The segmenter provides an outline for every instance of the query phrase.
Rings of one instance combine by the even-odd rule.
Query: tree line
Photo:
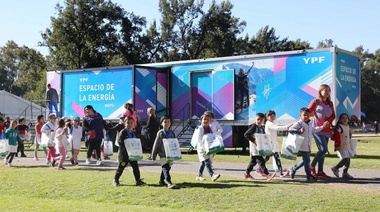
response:
[[[265,25],[252,36],[241,36],[244,32],[247,22],[232,14],[233,4],[228,0],[218,3],[212,1],[208,9],[204,10],[204,0],[159,0],[160,21],[154,20],[148,27],[146,18],[136,15],[110,0],[66,0],[62,5],[56,4],[57,17],[51,17],[51,26],[41,33],[41,40],[38,45],[48,48],[49,53],[46,57],[34,49],[26,46],[19,46],[13,41],[8,41],[5,46],[0,47],[0,90],[5,90],[29,100],[39,100],[44,99],[47,71],[111,66],[196,59],[249,54],[276,52],[307,49],[313,48],[308,41],[304,41],[300,39],[292,40],[278,36],[274,28]],[[380,49],[372,54],[359,45],[353,52],[361,56],[361,99],[362,111],[367,112],[367,117],[373,120],[378,119],[380,112],[380,88],[375,84],[379,81]],[[320,48],[336,46],[332,39],[324,39],[319,42],[316,48]]]

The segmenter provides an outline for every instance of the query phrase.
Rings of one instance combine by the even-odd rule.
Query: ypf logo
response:
[[[325,56],[320,56],[322,57],[311,57],[303,58],[304,62],[306,65],[310,64],[321,63],[325,60]]]

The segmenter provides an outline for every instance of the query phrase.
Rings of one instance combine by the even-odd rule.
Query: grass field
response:
[[[283,211],[379,211],[380,190],[364,185],[339,182],[327,182],[320,181],[313,183],[290,181],[284,181],[278,178],[272,181],[259,180],[245,181],[240,178],[225,176],[216,182],[204,181],[194,181],[194,174],[184,174],[172,173],[180,189],[171,190],[158,186],[159,172],[144,172],[143,176],[148,185],[143,187],[135,187],[131,169],[123,173],[122,187],[113,187],[111,183],[116,170],[81,169],[74,167],[64,171],[57,171],[53,168],[42,166],[20,166],[11,168],[0,164],[0,211],[246,211],[250,210]],[[380,139],[374,138],[362,138],[358,146],[358,155],[352,162],[352,168],[380,170],[379,161]],[[218,154],[216,159],[220,162],[248,163],[248,156],[239,155],[233,150],[229,150],[229,155],[223,154]],[[327,168],[339,161],[332,151],[325,163]],[[185,161],[197,161],[197,156],[193,154],[183,155]],[[286,164],[292,165],[295,161],[281,160]],[[84,151],[80,153],[84,159]],[[32,155],[31,150],[27,155]]]

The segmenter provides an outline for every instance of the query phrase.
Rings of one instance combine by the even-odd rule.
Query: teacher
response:
[[[90,164],[90,159],[93,151],[95,150],[97,160],[96,164],[101,165],[102,163],[100,153],[101,153],[100,149],[102,141],[104,137],[103,129],[105,128],[105,123],[101,114],[97,113],[94,109],[92,105],[88,105],[84,108],[85,116],[83,119],[83,129],[87,132],[88,136],[88,146],[86,164]]]
[[[324,122],[329,122],[330,126],[336,117],[332,101],[330,96],[331,92],[331,88],[326,84],[321,84],[318,93],[318,98],[312,100],[309,105],[308,108],[314,117],[312,121],[312,126],[314,127],[319,126],[323,126]],[[313,134],[318,150],[310,166],[311,173],[314,177],[321,178],[331,178],[323,172],[323,167],[326,153],[328,152],[328,141],[332,136],[332,127],[328,127],[317,133]],[[315,167],[318,162],[318,171],[317,173]]]

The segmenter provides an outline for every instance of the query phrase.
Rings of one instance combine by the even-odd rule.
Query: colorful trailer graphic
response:
[[[85,105],[90,104],[106,118],[113,119],[120,117],[125,102],[134,103],[138,116],[143,119],[147,117],[146,110],[150,106],[158,111],[158,117],[168,113],[175,121],[186,121],[199,118],[205,110],[211,110],[224,129],[222,136],[227,147],[237,146],[241,145],[242,135],[249,124],[254,121],[256,113],[271,110],[276,110],[278,124],[290,124],[299,118],[299,108],[307,107],[311,100],[318,96],[318,89],[321,84],[328,84],[332,90],[331,96],[336,109],[337,114],[345,112],[352,116],[360,117],[360,70],[358,57],[349,52],[334,47],[332,48],[251,55],[195,60],[148,64],[140,64],[133,66],[111,68],[105,69],[65,71],[61,72],[62,116],[81,116]]]

